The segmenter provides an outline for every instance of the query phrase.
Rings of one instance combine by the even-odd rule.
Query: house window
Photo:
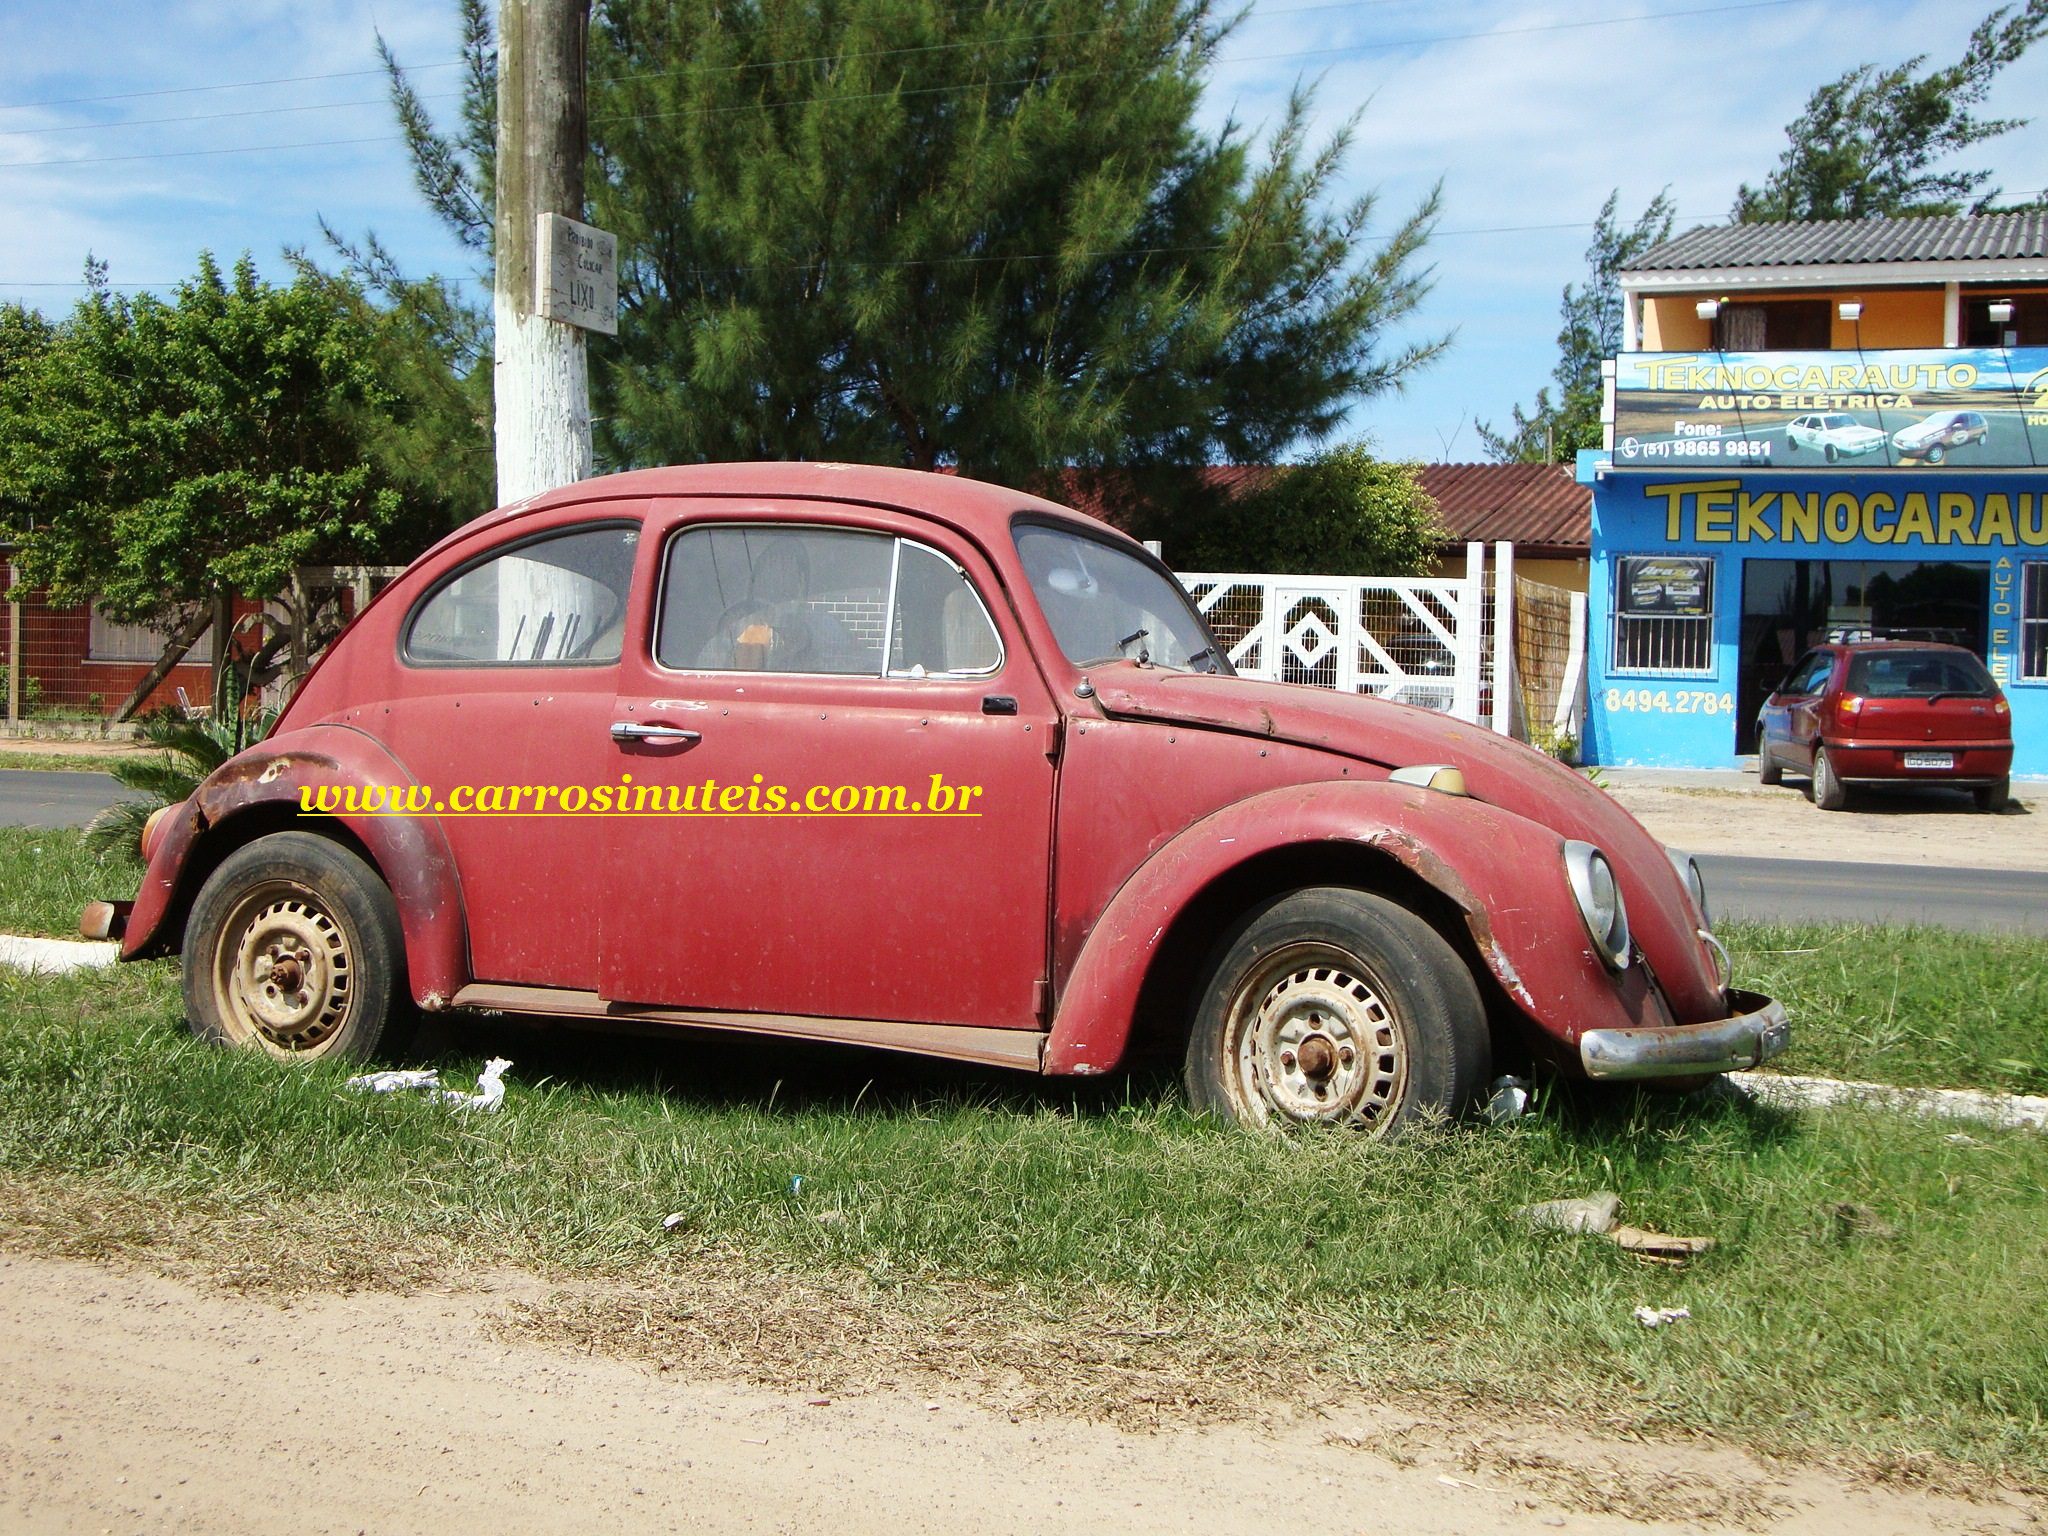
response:
[[[2023,567],[2023,592],[2021,630],[2021,677],[2030,680],[2048,680],[2048,563],[2033,563]]]
[[[1691,676],[1713,676],[1714,560],[1705,556],[1629,556],[1616,560],[1610,671],[1618,673]]]
[[[2029,294],[2018,296],[2003,296],[2003,301],[2012,305],[2013,313],[2005,322],[1993,322],[1989,312],[1990,305],[1998,300],[1988,296],[1967,295],[1963,304],[1963,344],[1972,347],[2028,347],[2048,345],[2048,295]]]
[[[1830,349],[1832,306],[1827,300],[1792,300],[1763,303],[1733,303],[1722,306],[1715,322],[1715,345],[1719,350],[1743,352]]]
[[[106,617],[96,603],[89,610],[87,659],[92,661],[156,663],[172,638],[168,632],[148,625],[121,623]],[[212,658],[212,631],[210,625],[186,652],[182,663],[208,665]]]

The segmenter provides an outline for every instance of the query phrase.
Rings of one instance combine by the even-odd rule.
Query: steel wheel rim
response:
[[[1411,1056],[1403,1023],[1388,1000],[1388,989],[1358,956],[1329,943],[1305,942],[1282,947],[1263,958],[1240,983],[1232,998],[1224,1043],[1231,1095],[1241,1116],[1262,1125],[1276,1120],[1380,1128],[1390,1122],[1407,1086]]]
[[[236,1042],[254,1044],[274,1055],[304,1058],[331,1048],[350,1018],[355,993],[353,956],[347,931],[322,898],[303,883],[272,879],[239,897],[221,931],[214,958],[213,979],[219,1016]]]

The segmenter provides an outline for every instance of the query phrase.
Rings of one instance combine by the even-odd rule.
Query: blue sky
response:
[[[1591,219],[1611,188],[1630,214],[1668,184],[1685,226],[1724,218],[1739,182],[1760,179],[1777,160],[1784,127],[1815,86],[1855,64],[1926,52],[1946,64],[1989,5],[1967,0],[1635,0],[1532,5],[1509,0],[1264,0],[1228,43],[1205,108],[1213,122],[1272,123],[1297,79],[1317,81],[1317,117],[1326,132],[1363,107],[1345,191],[1380,190],[1383,229],[1442,178],[1441,231],[1429,250],[1437,285],[1409,332],[1457,335],[1449,354],[1397,395],[1361,404],[1350,423],[1388,454],[1432,460],[1479,458],[1474,420],[1500,421],[1546,379],[1553,360],[1559,289],[1579,276]],[[444,0],[276,0],[37,3],[3,0],[0,18],[0,294],[58,313],[72,302],[86,252],[110,262],[116,284],[162,285],[189,273],[202,246],[228,259],[246,249],[272,274],[286,245],[317,243],[320,216],[351,235],[374,228],[411,271],[469,271],[463,254],[420,208],[376,75],[375,32],[420,67],[455,58],[454,6]],[[2048,113],[1983,149],[1978,157],[2012,194],[2048,186]],[[2003,75],[1988,110],[2020,117],[2048,99],[2048,45]],[[422,68],[416,78],[430,96],[455,88],[453,69]]]

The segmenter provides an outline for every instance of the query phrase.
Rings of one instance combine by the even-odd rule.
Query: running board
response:
[[[517,985],[472,983],[455,992],[451,1007],[627,1025],[656,1024],[857,1045],[1034,1072],[1041,1071],[1046,1034],[1036,1030],[741,1012],[722,1012],[611,1003],[592,992]]]

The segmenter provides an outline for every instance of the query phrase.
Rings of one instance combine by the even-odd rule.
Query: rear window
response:
[[[1860,655],[1851,660],[1846,691],[1872,698],[1926,698],[1941,695],[1993,697],[1998,693],[1996,685],[1978,658],[1962,653],[1901,651]]]

